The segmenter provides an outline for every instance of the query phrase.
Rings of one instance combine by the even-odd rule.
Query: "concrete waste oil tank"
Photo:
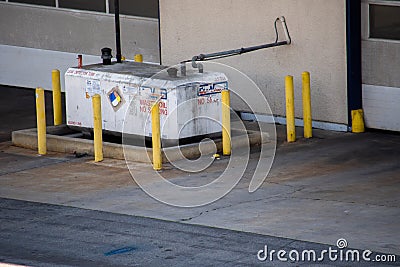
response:
[[[101,97],[103,131],[118,135],[125,134],[140,137],[151,137],[152,131],[150,114],[152,105],[159,99],[161,130],[161,138],[165,142],[208,135],[214,135],[221,132],[221,90],[228,90],[228,79],[223,73],[205,71],[201,73],[195,69],[184,71],[159,65],[125,61],[121,63],[113,63],[109,65],[98,64],[83,66],[79,68],[69,68],[65,75],[66,111],[67,126],[87,131],[93,128],[92,96],[98,93]]]

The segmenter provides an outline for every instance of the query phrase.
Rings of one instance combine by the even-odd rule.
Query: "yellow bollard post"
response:
[[[223,155],[230,155],[231,153],[231,135],[230,114],[230,94],[229,90],[224,90],[221,92],[222,104],[222,139],[223,151]]]
[[[159,101],[155,102],[151,109],[151,113],[152,133],[152,141],[153,163],[153,169],[157,171],[161,170],[162,168],[161,144],[160,124],[160,120]]]
[[[303,111],[304,131],[304,137],[307,138],[311,138],[312,136],[312,118],[311,103],[310,82],[310,73],[308,72],[303,72],[302,75],[302,89],[303,107]]]
[[[60,75],[60,71],[55,69],[56,70],[52,70],[52,87],[53,101],[53,105],[54,125],[56,126],[62,124],[62,116],[61,95]]]
[[[135,54],[134,59],[135,62],[141,62],[142,63],[143,62],[143,58],[142,54]]]
[[[101,104],[101,99],[100,95],[97,94],[92,97],[93,116],[94,128],[93,126],[94,134],[94,146],[95,162],[99,162],[103,160],[103,154],[102,133],[102,125]]]
[[[47,153],[46,138],[46,127],[45,108],[44,89],[40,88],[36,88],[36,105],[37,127],[38,149],[38,154],[40,155],[44,155]]]
[[[286,76],[285,80],[285,84],[286,106],[286,112],[287,134],[287,142],[292,142],[296,141],[295,124],[294,103],[294,93],[293,76]]]
[[[361,133],[365,132],[364,120],[363,111],[362,109],[357,109],[359,110],[353,110],[351,111],[352,123],[352,132],[355,133]]]

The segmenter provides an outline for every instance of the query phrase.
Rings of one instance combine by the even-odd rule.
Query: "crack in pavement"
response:
[[[282,192],[268,197],[264,197],[256,199],[240,201],[239,202],[219,207],[217,207],[200,212],[198,215],[186,218],[179,219],[176,221],[181,222],[187,222],[197,218],[201,216],[206,213],[215,211],[227,208],[231,208],[231,207],[239,205],[244,204],[261,201],[265,200],[269,200],[275,198],[280,198],[282,194],[283,195],[293,194],[300,191],[304,189],[303,187],[302,187],[298,189],[294,189],[296,187],[288,185],[286,185],[292,188],[293,190],[292,192]],[[281,184],[276,184],[279,185]]]

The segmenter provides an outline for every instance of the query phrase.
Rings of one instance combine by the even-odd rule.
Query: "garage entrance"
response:
[[[365,121],[366,127],[380,129],[396,131],[400,131],[400,15],[400,1],[364,0],[361,3],[361,19],[362,39],[361,43],[362,49],[362,104],[364,111]]]

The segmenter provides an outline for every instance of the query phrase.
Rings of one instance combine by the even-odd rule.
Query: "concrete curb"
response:
[[[71,131],[65,124],[58,126],[47,126],[47,150],[50,151],[64,153],[86,153],[90,155],[94,155],[93,140],[61,136]],[[203,154],[212,154],[223,149],[221,140],[212,141],[210,140],[201,143],[201,153],[199,149],[199,143],[183,145],[178,147],[168,147],[162,149],[163,162],[169,162],[183,159],[184,158],[196,158]],[[103,142],[103,154],[105,158],[123,159],[127,159],[138,162],[151,163],[152,157],[152,149],[138,146],[124,145],[107,142]],[[262,133],[255,131],[247,131],[247,136],[245,132],[241,131],[240,135],[232,137],[232,148],[237,148],[246,147],[247,145],[254,146],[264,143],[270,142],[268,133]],[[35,127],[31,129],[20,130],[12,132],[12,141],[13,145],[34,150],[37,150],[37,131]]]

